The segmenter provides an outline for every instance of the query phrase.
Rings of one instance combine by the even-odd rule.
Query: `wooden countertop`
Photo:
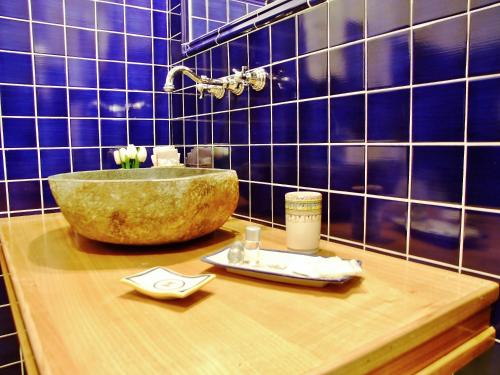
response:
[[[364,278],[355,280],[346,285],[312,288],[276,283],[239,276],[201,262],[199,258],[236,240],[248,222],[231,218],[220,230],[204,238],[184,244],[148,248],[121,247],[94,242],[74,234],[61,214],[51,214],[2,220],[1,235],[4,255],[3,266],[10,273],[9,284],[17,299],[22,321],[16,320],[22,338],[27,335],[28,341],[24,343],[27,360],[42,374],[314,374],[333,372],[351,374],[399,368],[398,373],[413,372],[429,365],[479,334],[491,341],[494,331],[489,325],[488,307],[498,298],[498,287],[495,283],[333,243],[321,242],[322,253],[363,260]],[[200,291],[183,300],[157,301],[136,293],[128,286],[119,282],[119,278],[155,266],[166,266],[178,272],[189,274],[212,272],[218,277]],[[263,227],[263,247],[284,249],[285,231]]]

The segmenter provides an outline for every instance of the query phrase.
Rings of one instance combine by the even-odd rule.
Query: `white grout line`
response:
[[[150,27],[151,33],[151,63],[154,65],[151,67],[152,71],[152,117],[155,118],[156,116],[156,98],[155,93],[156,95],[155,78],[155,68],[154,64],[155,60],[154,35],[154,0],[150,0],[151,12],[150,10],[151,29]],[[156,135],[156,119],[153,122],[153,143],[156,147],[157,144]],[[167,35],[169,28],[168,21],[169,23],[169,17],[166,17],[166,21]]]
[[[3,173],[5,181],[6,180],[4,185],[6,201],[6,205],[7,213],[8,217],[10,217],[10,206],[9,191],[7,178],[6,155],[4,144],[5,136],[3,129],[3,121],[1,101],[1,91],[0,93],[0,125],[1,143],[2,151],[1,149],[2,157],[2,163],[1,168],[3,168]]]
[[[363,235],[362,242],[363,250],[366,250],[367,236],[367,218],[368,200],[367,196],[368,176],[368,96],[365,92],[368,86],[368,73],[367,75],[368,67],[368,52],[367,31],[368,27],[367,6],[367,0],[364,0],[363,4],[364,8],[364,13],[363,17],[364,21],[363,34],[363,73],[364,117],[364,142],[360,145],[364,145],[364,183],[363,206]]]
[[[98,57],[99,51],[98,53],[99,44],[98,40],[97,17],[97,5],[98,4],[94,3],[94,26],[95,30],[94,41],[95,48],[96,66],[96,77],[97,83],[96,81],[97,91],[97,112],[98,116],[97,123],[99,149],[102,150],[102,122],[101,115],[100,84],[100,69]],[[102,153],[100,150],[99,155],[99,166],[102,171]],[[73,163],[71,163],[72,171],[73,169]],[[71,119],[69,122],[71,123]],[[70,139],[71,142],[71,136]]]

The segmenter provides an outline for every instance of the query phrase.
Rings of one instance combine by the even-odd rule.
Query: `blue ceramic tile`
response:
[[[17,182],[8,182],[10,210],[17,210],[38,209],[41,207],[40,192],[40,185],[38,181],[21,181]],[[14,347],[17,352],[18,348],[15,342],[13,342]]]
[[[429,0],[414,0],[413,5],[413,21],[415,24],[440,18],[456,14],[461,13],[467,10],[467,0],[443,0],[439,1]]]
[[[451,264],[458,265],[459,255],[460,231],[461,211],[457,209],[418,204],[412,204],[411,208],[410,231],[410,254],[415,256]]]
[[[328,13],[327,4],[323,4],[313,8],[309,11],[301,14],[297,17],[298,21],[298,55],[319,50],[327,47],[327,40],[328,36],[327,32],[328,28]]]
[[[43,202],[44,208],[51,208],[56,207],[58,206],[51,192],[51,190],[49,184],[47,180],[43,181],[42,182],[42,186]]]
[[[224,97],[220,99],[216,100],[213,101],[213,111],[216,112],[225,111],[229,110],[229,105],[230,97],[233,95],[226,91],[226,93]],[[195,94],[193,99],[195,102],[197,101],[196,96]]]
[[[346,239],[353,241],[363,241],[363,235],[364,231],[363,227],[364,209],[364,197],[347,195],[332,193],[334,194],[330,194],[330,236]]]
[[[75,119],[71,119],[71,145],[74,147],[84,147],[99,146],[99,124],[97,120]],[[103,123],[109,120],[102,120],[102,124]],[[105,133],[103,131],[102,136],[104,137]]]
[[[98,109],[97,90],[70,90],[69,95],[70,115],[73,117],[97,117],[98,113]]]
[[[154,137],[153,132],[154,134],[153,121],[151,120],[130,120],[129,125],[129,131],[130,143],[138,146],[153,145],[154,143]]]
[[[157,93],[154,98],[155,102],[155,117],[158,118],[169,118],[169,111],[168,94],[161,94]]]
[[[153,118],[153,99],[152,94],[148,93],[138,92],[128,92],[128,98],[129,118]]]
[[[229,116],[227,112],[225,113],[217,113],[213,115],[213,142],[216,144],[225,143],[229,143]]]
[[[275,145],[272,150],[273,154],[273,182],[276,183],[290,185],[297,185],[297,153],[298,151],[297,146],[281,146]]]
[[[500,79],[494,79],[490,80],[484,80],[474,81],[469,83],[469,101],[468,124],[468,141],[500,141],[500,135],[498,131],[500,124],[500,113],[498,110],[498,104],[500,100]]]
[[[273,222],[280,224],[285,225],[286,221],[285,208],[285,195],[289,192],[296,191],[296,189],[278,186],[272,186],[273,194]]]
[[[368,141],[373,142],[403,142],[408,141],[409,137],[410,101],[410,90],[398,90],[372,94],[368,95]]]
[[[119,34],[103,32],[98,32],[98,55],[99,59],[114,60],[125,61],[124,39],[124,34]]]
[[[299,143],[324,143],[328,142],[328,100],[315,100],[313,101],[299,102]]]
[[[274,62],[284,60],[295,56],[296,50],[296,41],[295,22],[295,18],[293,17],[288,19],[271,25],[272,61]]]
[[[271,182],[271,146],[250,146],[251,172],[251,181]]]
[[[380,199],[368,198],[366,210],[366,244],[404,253],[406,249],[406,231],[407,203]]]
[[[249,35],[249,67],[254,68],[270,64],[270,42],[269,29],[270,28],[266,27],[254,32]]]
[[[0,49],[5,50],[21,51],[26,52],[31,52],[30,29],[30,25],[28,22],[18,21],[6,19],[0,19]]]
[[[41,177],[45,178],[56,174],[70,172],[71,169],[70,164],[70,158],[69,149],[58,149],[54,150],[40,150],[41,168]]]
[[[0,52],[0,82],[5,83],[33,84],[32,62],[30,55],[13,53]]]
[[[269,67],[265,68],[262,68],[267,74],[265,87],[261,91],[251,90],[249,91],[250,97],[250,106],[259,106],[266,105],[270,104],[271,100],[271,87],[270,72],[270,68]]]
[[[408,26],[410,21],[410,0],[367,0],[367,10],[368,36],[371,36],[403,28]]]
[[[423,200],[447,202],[460,203],[462,194],[463,162],[463,147],[422,146],[413,148],[412,189],[412,198]]]
[[[127,124],[125,120],[101,120],[101,142],[103,146],[121,146],[127,144]]]
[[[171,126],[172,142],[175,145],[185,144],[184,139],[184,132],[183,127],[184,129],[183,121],[181,120],[177,120],[175,121],[171,121],[170,126]]]
[[[196,63],[197,71],[198,75],[204,75],[211,76],[211,58],[210,51],[206,51],[196,56]],[[187,86],[187,81],[190,87],[193,83],[189,78],[185,77],[184,85]]]
[[[210,95],[205,95],[202,100],[197,100],[197,108],[198,114],[208,113],[212,112],[212,102],[214,98]],[[246,102],[248,102],[248,96],[246,92],[239,96],[232,95],[231,98],[232,109],[237,109],[241,107],[246,107]]]
[[[209,116],[201,116],[198,118],[197,129],[198,140],[198,144],[210,144],[212,141],[211,115],[207,115]]]
[[[192,13],[191,16],[202,18],[207,18],[207,0],[201,0],[196,3],[191,2],[191,9]]]
[[[16,332],[16,330],[14,322],[11,311],[9,306],[2,306],[4,307],[0,307],[0,336],[11,334]],[[2,185],[2,190],[5,191],[4,187]]]
[[[365,164],[364,160],[365,156],[364,151],[364,146],[331,146],[330,151],[330,188],[333,190],[338,190],[360,192],[364,192],[364,176]]]
[[[68,64],[69,86],[76,87],[94,88],[97,87],[96,61],[92,60],[68,59]]]
[[[0,101],[2,109],[2,115],[7,116],[34,116],[34,102],[33,87],[19,86],[0,86]]]
[[[155,129],[156,145],[169,145],[170,143],[170,136],[169,121],[165,120],[156,120],[155,123]]]
[[[249,215],[249,204],[250,200],[249,195],[249,183],[239,181],[239,198],[235,212],[237,214],[247,216]]]
[[[409,84],[410,76],[409,35],[407,31],[393,35],[368,41],[367,52],[368,55],[367,60],[367,83],[369,89],[399,86]]]
[[[184,90],[182,94],[182,98],[184,101],[184,114],[185,116],[189,116],[196,115],[197,94],[196,90],[193,86],[192,88]],[[183,108],[179,108],[179,110],[174,112],[181,112]],[[176,117],[176,113],[172,113],[172,117]],[[172,100],[175,96],[176,95],[172,95]]]
[[[364,32],[364,0],[339,0],[329,3],[329,11],[330,23],[329,27],[330,39],[330,46],[333,46],[348,42],[354,41],[363,38]]]
[[[477,8],[492,4],[497,2],[499,0],[471,0],[471,9]]]
[[[352,95],[354,96],[349,96],[334,98],[330,99],[330,140],[333,142],[360,142],[365,140],[365,99],[364,95]]]
[[[86,0],[65,0],[65,9],[66,23],[67,25],[83,27],[94,28],[95,24],[94,5],[96,3]]]
[[[61,57],[42,56],[36,55],[35,58],[35,78],[38,85],[66,86],[66,66],[65,59]]]
[[[500,7],[495,7],[471,15],[470,48],[469,75],[473,75],[492,74],[500,72],[500,55],[498,51],[500,48],[500,22],[497,21],[500,19]]]
[[[240,180],[249,180],[249,146],[231,146],[231,168],[237,172],[237,175]]]
[[[467,155],[467,172],[466,195],[466,204],[469,205],[496,208],[500,208],[500,196],[498,193],[498,187],[500,183],[500,147],[469,147]]]
[[[121,63],[99,61],[99,84],[100,88],[114,89],[126,89],[125,76],[125,64]]]
[[[330,51],[330,94],[338,94],[363,90],[364,86],[364,44],[360,43],[346,47],[333,50]]]
[[[226,1],[224,0],[211,0],[208,4],[208,18],[213,20],[217,20],[225,23],[227,20],[227,12]]]
[[[230,144],[249,144],[248,133],[249,129],[248,118],[248,113],[248,110],[238,111],[230,112]]]
[[[125,2],[127,5],[131,5],[148,8],[151,8],[151,0],[125,0]]]
[[[3,121],[3,128],[4,146],[7,148],[14,148],[35,147],[37,146],[36,137],[36,128],[35,119],[17,118],[5,118]]]
[[[272,107],[272,135],[273,143],[297,143],[297,103],[290,103]]]
[[[299,146],[299,182],[300,186],[313,188],[328,189],[328,146]]]
[[[414,75],[413,79],[414,83],[421,83],[451,79],[460,78],[465,76],[466,45],[466,38],[467,18],[465,16],[432,24],[428,26],[414,30],[414,51],[413,55],[414,67]]]
[[[165,13],[159,12],[153,12],[153,34],[156,38],[157,37],[167,38],[167,16]]]
[[[9,302],[6,289],[5,283],[3,279],[3,276],[0,276],[0,304],[3,305],[8,304]],[[0,190],[5,190],[5,183],[3,183],[2,186],[3,189]]]
[[[260,108],[250,109],[250,144],[269,144],[271,141],[271,112],[270,107],[264,107]]]
[[[230,73],[228,67],[228,44],[224,44],[216,47],[211,50],[212,74],[214,78],[227,76]]]
[[[151,64],[152,60],[152,39],[148,38],[127,35],[127,61],[130,62],[148,63]]]
[[[464,137],[465,97],[465,83],[453,83],[453,84],[419,87],[413,89],[413,141],[418,142],[441,141],[463,141]]]
[[[28,0],[18,0],[16,1],[4,1],[0,2],[0,15],[8,17],[16,18],[29,19],[29,9]]]
[[[38,87],[36,90],[37,100],[37,112],[39,116],[60,117],[65,117],[68,115],[67,110],[67,106],[66,89],[60,88],[42,88]]]
[[[5,153],[6,163],[7,179],[11,180],[18,179],[26,179],[37,178],[39,177],[38,170],[38,156],[36,150],[6,150]]]
[[[251,207],[252,217],[263,220],[270,221],[272,220],[272,215],[271,208],[272,204],[271,191],[271,185],[255,184],[251,184]]]
[[[30,3],[31,3],[32,17],[34,21],[38,21],[63,24],[64,20],[63,15],[63,0],[31,0]]]
[[[124,7],[119,5],[98,2],[96,3],[97,9],[97,26],[99,30],[103,30],[123,32],[124,30]]]
[[[375,147],[368,147],[367,156],[368,168],[367,184],[370,185],[372,194],[405,198],[408,194],[408,165],[409,155],[408,147],[404,146],[377,146]]]
[[[64,37],[64,28],[60,26],[57,26],[45,24],[39,24],[33,23],[33,40],[34,52],[39,53],[46,54],[63,55],[65,54]]]
[[[500,215],[497,213],[490,213],[467,210],[465,216],[464,244],[462,265],[467,268],[481,271],[493,274],[500,274],[500,262],[497,245],[500,240],[500,234],[498,230],[500,223]]]
[[[153,75],[151,66],[146,65],[128,64],[127,77],[129,90],[134,90],[153,91],[152,83]]]
[[[248,66],[247,43],[247,36],[244,36],[230,42],[229,43],[229,61],[230,61],[229,65],[231,69],[235,68],[236,69],[241,69],[242,66]]]
[[[154,42],[154,62],[155,64],[166,65],[168,64],[168,42],[164,40],[160,39],[154,39],[153,44]]]
[[[163,91],[163,87],[165,83],[167,74],[168,74],[168,70],[166,67],[162,67],[154,66],[153,75],[154,73],[154,90],[158,92],[162,92]]]
[[[299,98],[301,99],[328,95],[328,63],[327,65],[328,56],[326,52],[322,53],[316,54],[301,58],[298,62],[299,80]]]
[[[135,8],[130,7],[126,7],[126,32],[132,34],[144,35],[147,36],[151,35],[151,12],[146,10]]]
[[[100,169],[100,156],[99,149],[72,149],[73,170],[75,171],[96,170]]]
[[[246,14],[246,8],[244,3],[240,2],[236,2],[232,1],[234,2],[229,2],[229,20],[232,21]]]
[[[68,134],[68,119],[38,119],[38,131],[39,143],[40,147],[69,147]]]
[[[273,103],[288,101],[297,99],[297,91],[296,68],[296,63],[294,60],[283,63],[272,65],[272,99]]]
[[[181,30],[181,19],[180,15],[177,15],[172,13],[171,15],[170,13],[170,22],[169,27],[170,25],[170,31],[169,31],[171,36],[176,36],[174,35],[180,34]]]
[[[68,56],[82,57],[89,58],[96,58],[95,31],[73,28],[66,28],[67,46],[67,50]],[[119,49],[119,45],[115,39],[113,39],[113,43],[117,43],[115,48]],[[100,44],[105,43],[105,41],[100,39]],[[108,55],[100,55],[101,59]],[[99,34],[107,35],[107,33],[101,33]]]
[[[197,140],[197,119],[195,118],[189,118],[184,120],[184,143],[188,145],[193,145],[198,143]]]
[[[101,117],[107,118],[115,117],[122,118],[126,116],[127,107],[126,106],[126,92],[108,91],[100,91],[99,95],[100,99],[100,113]]]

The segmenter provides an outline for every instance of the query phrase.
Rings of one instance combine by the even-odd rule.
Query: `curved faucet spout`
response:
[[[176,66],[169,70],[166,79],[165,84],[163,88],[165,92],[173,92],[175,89],[174,83],[174,79],[177,74],[184,74],[190,78],[197,83],[202,83],[203,81],[201,77],[197,76],[191,68],[184,66]]]

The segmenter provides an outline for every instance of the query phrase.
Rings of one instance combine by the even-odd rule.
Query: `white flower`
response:
[[[135,159],[137,155],[137,151],[136,147],[132,144],[129,144],[126,151],[127,152],[127,156],[131,159]]]
[[[119,150],[120,158],[123,163],[127,162],[129,159],[128,155],[127,154],[127,150],[124,148],[120,148]]]
[[[139,149],[137,153],[137,157],[139,161],[141,163],[145,161],[147,157],[147,151],[144,146],[143,148],[142,145]]]
[[[121,165],[122,164],[121,155],[120,157],[120,152],[119,150],[115,150],[113,154],[115,163],[118,165]]]

